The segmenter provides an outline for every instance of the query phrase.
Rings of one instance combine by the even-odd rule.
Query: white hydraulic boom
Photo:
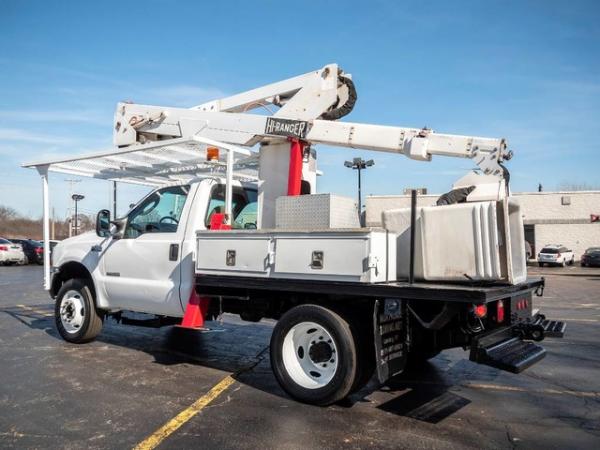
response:
[[[473,159],[480,169],[481,173],[471,173],[454,184],[456,188],[473,185],[477,188],[469,195],[469,200],[499,199],[506,195],[507,170],[501,164],[512,156],[504,139],[440,134],[428,129],[410,128],[335,121],[350,111],[356,99],[356,93],[350,75],[344,74],[336,64],[330,64],[319,70],[229,97],[206,103],[190,109],[120,103],[115,114],[114,143],[120,147],[145,143],[149,141],[183,137],[200,136],[236,145],[249,146],[284,142],[286,138],[298,139],[310,144],[320,144],[402,154],[414,160],[430,161],[433,155],[438,155]],[[280,108],[269,115],[249,113],[249,109],[274,107]]]

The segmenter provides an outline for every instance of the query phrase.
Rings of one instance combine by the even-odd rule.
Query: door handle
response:
[[[177,261],[178,259],[179,244],[171,244],[169,250],[169,260],[172,261]]]

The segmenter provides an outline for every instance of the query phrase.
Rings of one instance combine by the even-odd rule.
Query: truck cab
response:
[[[124,217],[111,221],[107,209],[100,212],[100,221],[107,225],[111,223],[112,231],[99,229],[99,233],[90,232],[65,240],[55,248],[53,259],[53,279],[51,293],[55,297],[61,285],[72,273],[87,272],[95,290],[97,306],[107,311],[128,310],[173,317],[181,317],[192,292],[194,279],[194,252],[196,231],[209,229],[214,215],[223,213],[225,204],[225,180],[218,178],[207,178],[185,184],[163,187],[152,191],[135,205]],[[258,192],[256,183],[234,181],[232,196],[232,216],[231,227],[235,229],[256,229]]]

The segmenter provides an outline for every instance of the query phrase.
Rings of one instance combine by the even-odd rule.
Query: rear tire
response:
[[[540,262],[538,263],[539,267],[543,267],[544,265],[544,263]]]
[[[324,307],[308,304],[294,307],[285,313],[277,323],[273,331],[270,348],[271,366],[277,380],[283,389],[292,397],[302,402],[323,406],[329,405],[343,399],[355,388],[358,374],[359,352],[349,323],[338,314]]]
[[[357,352],[357,373],[349,394],[351,394],[360,390],[369,382],[372,377],[376,367],[376,358],[373,339],[374,339],[372,326],[367,326],[364,322],[365,318],[362,316],[355,319],[351,322],[351,328],[353,335]]]
[[[78,278],[66,281],[61,287],[56,298],[55,307],[55,321],[57,329],[62,338],[67,341],[73,343],[84,343],[92,341],[100,333],[103,323],[103,314],[95,307],[95,300],[87,280]]]

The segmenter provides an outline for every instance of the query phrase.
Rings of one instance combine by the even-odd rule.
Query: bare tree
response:
[[[12,208],[3,206],[0,206],[0,222],[7,220],[12,220],[18,217],[18,215],[17,211]]]
[[[7,238],[16,238],[40,240],[43,238],[43,224],[41,218],[35,219],[22,216],[18,212],[11,208],[0,205],[0,236]],[[54,221],[55,238],[60,240],[69,236],[69,220]],[[79,215],[80,227],[80,233],[94,229],[95,224],[95,219],[91,216]]]

